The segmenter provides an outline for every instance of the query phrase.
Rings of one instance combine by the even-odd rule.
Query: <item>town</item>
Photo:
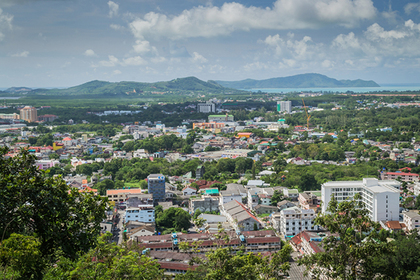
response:
[[[102,233],[109,232],[112,236],[111,241],[117,244],[129,243],[136,246],[157,262],[167,275],[178,275],[197,268],[199,264],[189,264],[193,259],[217,248],[230,248],[232,254],[242,251],[262,254],[267,257],[289,244],[293,249],[290,270],[283,273],[295,279],[305,279],[305,269],[297,264],[297,259],[324,251],[322,241],[336,234],[316,222],[317,216],[329,213],[328,206],[331,200],[342,202],[357,197],[367,211],[367,217],[388,232],[410,233],[420,227],[419,173],[420,145],[418,135],[403,139],[396,138],[392,127],[378,127],[368,130],[327,130],[313,124],[311,117],[328,110],[332,112],[343,109],[337,104],[328,108],[292,106],[292,101],[277,101],[276,111],[264,112],[252,119],[237,121],[229,109],[223,109],[221,101],[213,100],[189,108],[208,115],[207,119],[184,121],[176,127],[167,127],[160,121],[132,122],[116,127],[106,123],[101,125],[102,133],[88,131],[67,132],[59,127],[78,127],[72,119],[64,120],[65,124],[57,124],[58,116],[46,114],[38,117],[38,112],[47,109],[28,106],[18,107],[19,114],[0,114],[3,119],[1,145],[8,148],[6,158],[18,157],[23,149],[36,158],[34,163],[38,169],[47,171],[47,176],[62,180],[71,188],[83,193],[92,193],[107,199],[106,219],[101,222]],[[403,110],[419,106],[419,102],[397,103],[359,102],[361,110]],[[141,111],[108,111],[100,114],[105,116],[137,114]],[[304,118],[304,125],[291,125],[286,122],[294,115]],[[266,114],[277,115],[277,121],[265,121]],[[87,120],[80,125],[89,125]]]

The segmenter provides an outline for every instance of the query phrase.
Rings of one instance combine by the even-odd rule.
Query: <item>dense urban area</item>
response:
[[[189,91],[185,95],[154,98],[76,98],[20,95],[13,99],[5,98],[0,111],[1,180],[0,235],[0,274],[2,279],[332,279],[420,279],[420,181],[420,95],[416,92],[379,92],[368,94],[317,92],[301,92],[278,94],[258,92],[236,93],[210,93]]]

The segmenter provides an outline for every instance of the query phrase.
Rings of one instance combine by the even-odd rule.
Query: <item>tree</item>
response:
[[[97,183],[95,186],[96,189],[98,190],[99,194],[103,196],[106,195],[106,191],[114,188],[115,185],[113,181],[109,179],[106,179],[102,181]]]
[[[271,205],[273,206],[277,206],[277,203],[283,200],[283,194],[277,190],[275,190],[271,199]]]
[[[381,226],[377,223],[371,221],[368,215],[368,210],[364,208],[360,194],[355,194],[354,200],[338,203],[333,196],[327,208],[327,212],[323,214],[319,214],[315,220],[315,223],[330,231],[332,235],[325,237],[321,243],[324,251],[310,255],[306,255],[299,261],[299,265],[305,265],[307,270],[310,270],[313,276],[317,278],[322,275],[332,279],[375,279],[378,273],[373,267],[375,257],[390,253],[391,249],[390,245],[385,242],[376,242],[378,237],[377,232]]]
[[[138,249],[127,246],[119,246],[114,243],[109,243],[110,233],[107,233],[100,237],[97,247],[82,255],[77,261],[73,261],[64,257],[60,258],[56,265],[51,267],[47,272],[44,278],[45,280],[64,279],[100,279],[109,280],[114,279],[151,280],[164,278],[163,272],[156,260],[153,260],[147,256],[138,252]]]
[[[2,201],[0,209],[0,231],[3,239],[9,238],[13,233],[29,235],[35,234],[41,244],[40,250],[43,256],[50,256],[59,249],[68,257],[75,258],[79,252],[87,251],[94,246],[101,229],[100,224],[105,217],[105,210],[107,206],[106,199],[90,193],[80,193],[77,189],[71,188],[60,178],[48,178],[45,171],[39,170],[35,164],[35,158],[23,149],[17,156],[6,158],[8,148],[0,148],[0,196]]]
[[[274,253],[269,257],[263,257],[259,254],[247,253],[240,251],[235,254],[231,247],[219,248],[206,254],[206,258],[193,258],[193,263],[198,263],[199,267],[194,270],[189,270],[185,275],[178,274],[175,279],[182,280],[190,280],[201,279],[205,280],[222,279],[241,280],[245,279],[249,280],[264,279],[284,279],[290,267],[289,261],[292,250],[291,245],[286,245],[279,251]]]
[[[49,154],[49,159],[55,159],[56,160],[60,158],[60,156],[56,153],[53,153]]]
[[[166,210],[165,210],[159,214],[157,214],[156,224],[159,229],[163,231],[166,230],[174,228],[176,231],[187,230],[191,227],[191,215],[187,212],[180,208],[176,208],[172,207]]]

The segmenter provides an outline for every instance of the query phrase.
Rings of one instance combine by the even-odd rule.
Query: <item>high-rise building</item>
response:
[[[37,111],[36,108],[28,106],[26,106],[20,110],[20,119],[22,119],[28,122],[34,122],[38,121],[37,115]]]
[[[390,180],[378,181],[378,179],[372,178],[364,178],[363,181],[333,181],[325,183],[321,186],[322,208],[322,213],[326,213],[332,194],[338,202],[338,203],[352,199],[357,192],[362,196],[361,200],[368,212],[369,217],[375,222],[386,221],[399,220],[399,209],[400,183],[395,180]]]
[[[165,176],[161,174],[151,174],[147,177],[148,185],[148,193],[153,195],[153,199],[154,203],[165,201]]]
[[[198,103],[197,107],[197,111],[201,113],[210,113],[215,112],[215,104],[211,102],[207,102],[205,103]]]
[[[291,113],[292,109],[292,102],[290,101],[278,101],[277,104],[277,110],[278,112],[282,112]]]

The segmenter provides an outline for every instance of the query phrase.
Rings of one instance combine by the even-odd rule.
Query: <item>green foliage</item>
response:
[[[113,181],[109,179],[106,179],[102,181],[97,183],[95,186],[96,189],[98,190],[99,194],[103,196],[106,195],[106,191],[115,188],[115,185]]]
[[[271,205],[273,206],[277,206],[277,203],[283,200],[284,198],[282,192],[280,192],[277,190],[275,190],[271,199]]]
[[[285,245],[280,251],[276,252],[269,257],[262,257],[261,254],[245,253],[241,251],[233,255],[233,251],[231,247],[224,248],[220,248],[206,254],[207,259],[196,258],[193,260],[199,264],[199,266],[195,271],[189,271],[184,275],[177,275],[175,279],[184,280],[204,279],[205,280],[222,279],[241,280],[245,279],[249,280],[266,279],[282,279],[286,278],[287,272],[290,268],[289,260],[292,249],[290,245]]]
[[[6,158],[7,149],[1,148],[0,153],[0,196],[2,200],[2,207],[0,207],[0,227],[3,238],[7,239],[14,233],[29,235],[35,234],[41,244],[40,250],[43,256],[49,256],[59,249],[68,257],[75,258],[80,251],[86,251],[95,245],[96,239],[100,231],[100,223],[105,217],[106,199],[96,196],[92,193],[80,193],[74,188],[70,189],[64,181],[60,179],[48,178],[45,172],[37,168],[35,164],[35,158],[22,149],[19,155],[13,158]]]
[[[28,236],[12,233],[8,239],[3,240],[0,244],[0,263],[11,268],[15,275],[15,277],[9,277],[12,279],[40,279],[44,264],[44,261],[40,249],[41,244],[38,239],[32,236]],[[3,280],[2,274],[0,271],[0,276]]]
[[[168,229],[172,229],[172,227],[176,231],[188,230],[191,226],[191,215],[187,212],[180,208],[172,207],[156,215],[156,224],[157,228],[161,231]]]
[[[100,237],[97,247],[82,255],[75,261],[62,257],[55,266],[51,267],[47,272],[44,278],[45,280],[62,279],[100,279],[109,280],[114,279],[151,280],[163,278],[163,269],[161,271],[158,263],[145,255],[141,255],[136,249],[128,246],[119,246],[114,243],[109,243],[108,240],[112,235],[108,233]]]
[[[368,211],[364,207],[359,194],[356,194],[354,200],[338,203],[333,197],[329,204],[326,214],[318,214],[315,223],[331,232],[333,235],[324,238],[321,245],[325,251],[310,255],[305,255],[299,264],[306,266],[307,270],[310,270],[313,276],[318,277],[323,274],[328,277],[334,279],[373,279],[379,275],[377,270],[373,269],[375,257],[391,253],[391,246],[385,242],[377,242],[378,238],[377,231],[381,228],[379,224],[371,221],[368,215]]]

